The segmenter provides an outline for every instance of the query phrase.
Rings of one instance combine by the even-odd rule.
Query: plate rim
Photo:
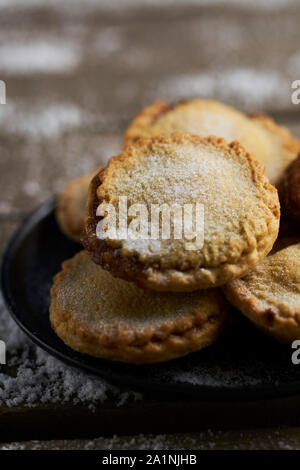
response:
[[[57,349],[28,328],[20,319],[10,291],[9,282],[9,271],[10,259],[13,253],[31,231],[45,218],[51,215],[55,210],[57,198],[53,197],[39,206],[23,219],[12,235],[2,253],[1,270],[1,288],[5,305],[10,315],[23,332],[38,346],[46,352],[70,366],[102,378],[115,385],[124,387],[132,391],[140,391],[153,394],[171,394],[175,397],[187,397],[200,400],[217,401],[230,401],[238,399],[242,401],[249,401],[260,399],[294,396],[300,394],[300,380],[291,382],[287,384],[241,385],[236,385],[232,388],[224,388],[211,385],[198,385],[177,382],[175,390],[174,384],[170,385],[144,378],[141,380],[127,373],[120,375],[113,370],[107,374],[101,370],[97,371],[97,367],[88,363],[90,359],[97,359],[74,351],[77,357],[73,357]],[[104,359],[99,359],[108,365],[111,361]],[[65,347],[72,350],[60,340]],[[137,367],[141,366],[131,364],[130,366]],[[80,361],[81,356],[86,360]],[[129,379],[130,383],[127,382],[126,377]]]

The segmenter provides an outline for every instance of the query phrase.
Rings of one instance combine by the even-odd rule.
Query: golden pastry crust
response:
[[[300,338],[300,244],[296,244],[283,249],[268,257],[261,261],[254,271],[251,272],[241,279],[237,279],[222,288],[229,301],[254,323],[258,327],[281,342],[288,343]]]
[[[299,224],[300,222],[300,154],[297,159],[288,167],[279,185],[278,189],[283,212],[286,217],[292,219]]]
[[[106,271],[92,262],[89,255],[83,250],[71,259],[63,263],[61,272],[55,276],[51,292],[50,317],[51,323],[58,336],[69,346],[79,352],[98,357],[138,364],[165,361],[179,357],[208,346],[215,341],[225,325],[229,305],[219,289],[183,294],[148,292],[138,288],[135,284],[114,278]]]
[[[186,132],[205,136],[212,135],[222,137],[228,141],[237,140],[261,163],[266,167],[266,173],[272,184],[276,185],[287,167],[296,157],[300,149],[299,141],[291,136],[290,132],[286,128],[275,123],[273,119],[263,114],[254,114],[247,116],[233,108],[213,100],[201,99],[196,99],[188,101],[180,102],[174,105],[169,105],[161,101],[157,101],[142,110],[132,122],[125,134],[125,145],[141,137],[150,137],[175,131]]]
[[[79,242],[84,233],[84,220],[89,186],[91,179],[104,167],[98,166],[90,173],[82,175],[77,178],[72,180],[67,183],[58,197],[56,212],[56,219],[62,231],[72,240]]]
[[[82,241],[95,262],[111,272],[114,276],[133,281],[146,288],[164,291],[189,291],[218,286],[244,274],[254,267],[271,249],[278,233],[280,211],[277,191],[269,182],[258,163],[236,142],[228,144],[222,139],[211,137],[203,138],[196,136],[177,133],[149,139],[140,139],[135,144],[126,147],[120,155],[111,159],[107,168],[95,177],[90,185],[86,219],[86,235]],[[129,207],[132,203],[142,203],[150,207],[154,203],[180,204],[201,203],[204,207],[204,244],[202,249],[186,250],[184,240],[155,240],[156,244],[150,244],[151,240],[140,241],[101,239],[96,234],[97,223],[103,218],[96,216],[97,207],[104,201],[117,205],[119,196],[127,195]]]
[[[150,128],[158,119],[160,117],[171,110],[172,106],[163,101],[157,100],[150,105],[142,109],[133,120],[124,135],[124,141],[125,145],[134,141],[142,137],[151,137],[152,135]],[[184,129],[181,130],[184,131]]]

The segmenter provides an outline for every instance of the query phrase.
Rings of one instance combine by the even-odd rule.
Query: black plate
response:
[[[300,392],[300,366],[293,365],[291,361],[292,349],[288,346],[282,346],[262,334],[239,314],[234,324],[215,345],[207,349],[180,359],[156,365],[137,366],[93,358],[76,352],[66,346],[56,335],[50,327],[48,311],[49,305],[49,292],[53,275],[60,270],[62,261],[73,256],[81,247],[67,239],[60,231],[54,217],[55,200],[51,200],[40,207],[22,224],[13,237],[4,255],[2,270],[2,286],[5,300],[12,317],[34,342],[51,354],[67,363],[106,378],[111,382],[152,392],[167,393],[171,396],[180,394],[186,397],[217,399],[239,399],[295,394]]]

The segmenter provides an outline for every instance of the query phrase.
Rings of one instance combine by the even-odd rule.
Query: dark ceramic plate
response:
[[[81,249],[80,245],[70,241],[61,232],[56,223],[54,213],[55,199],[44,204],[25,221],[14,235],[4,255],[2,270],[2,285],[5,301],[12,316],[18,324],[39,346],[66,363],[103,377],[114,383],[148,391],[195,398],[222,399],[238,399],[278,396],[300,393],[300,366],[293,365],[291,361],[292,349],[288,346],[282,346],[262,334],[238,313],[233,325],[227,330],[216,344],[207,349],[180,359],[155,365],[137,366],[93,358],[76,352],[66,346],[51,329],[48,312],[49,304],[49,292],[53,275],[60,270],[62,261],[71,257]]]

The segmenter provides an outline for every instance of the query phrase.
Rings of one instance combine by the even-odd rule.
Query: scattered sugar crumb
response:
[[[83,404],[93,410],[97,404],[105,401],[109,396],[114,398],[118,406],[121,406],[130,399],[139,400],[142,396],[138,393],[120,389],[110,384],[106,380],[95,377],[65,365],[34,345],[23,333],[10,317],[0,297],[0,338],[5,341],[8,354],[8,364],[0,366],[0,405],[5,405],[9,407],[22,406],[32,407],[46,403],[72,403],[76,405]]]
[[[19,42],[7,44],[0,46],[0,67],[2,72],[22,74],[40,73],[63,72],[73,70],[80,63],[80,56],[79,52],[75,46],[71,44],[66,44],[52,40],[36,40],[29,42]]]
[[[11,207],[8,202],[4,201],[1,201],[0,204],[0,213],[5,213],[5,214],[10,212],[11,211]]]
[[[283,8],[296,4],[297,0],[252,0],[250,3],[249,0],[185,0],[184,5],[187,6],[208,6],[212,5],[217,6],[227,5],[236,6],[243,9],[252,10],[280,10]],[[141,4],[140,0],[103,0],[100,2],[97,0],[85,0],[85,6],[98,10],[117,10],[140,6]],[[30,8],[43,5],[43,3],[49,5],[49,2],[42,2],[39,0],[16,0],[0,0],[0,8],[17,7]],[[143,6],[156,7],[161,7],[162,3],[161,0],[143,0]],[[65,8],[71,4],[74,8],[82,5],[80,0],[65,0],[63,3]],[[182,0],[165,0],[164,5],[169,6],[182,6],[183,2]],[[61,3],[60,0],[53,0],[49,6],[55,7],[61,7]],[[81,8],[81,14],[85,14],[84,13]]]
[[[107,27],[100,32],[95,38],[93,42],[94,52],[95,50],[96,55],[100,58],[110,57],[111,54],[120,50],[124,47],[124,43],[125,39],[121,32],[119,28],[115,27]]]
[[[29,109],[25,109],[13,103],[8,104],[0,108],[0,123],[2,131],[12,134],[16,134],[28,136],[32,138],[57,138],[65,132],[80,127],[83,122],[90,120],[79,108],[70,103],[54,103],[44,103]]]
[[[250,383],[253,386],[261,384],[261,379],[257,379],[244,373],[241,375],[237,375],[236,371],[226,370],[225,372],[216,369],[215,378],[212,370],[208,375],[204,370],[200,369],[198,372],[196,367],[190,372],[181,372],[174,376],[174,381],[175,380],[179,383],[184,383],[191,384],[197,386],[219,386],[221,382],[225,386],[234,388],[237,385],[241,386],[244,385],[249,386]]]
[[[6,451],[15,450],[25,450],[25,446],[24,444],[16,443],[9,443],[2,446],[0,444],[0,450],[8,450]]]
[[[38,181],[28,180],[30,181],[26,181],[23,186],[25,193],[30,196],[34,196],[40,192],[40,188],[41,189]]]
[[[289,57],[288,62],[288,69],[291,74],[296,78],[298,78],[298,76],[300,73],[300,53],[298,52]]]
[[[244,67],[239,68],[225,69],[221,71],[215,71],[191,75],[181,75],[167,81],[160,86],[160,93],[165,98],[172,100],[178,100],[178,98],[199,96],[208,97],[215,96],[217,99],[234,102],[248,109],[257,107],[272,106],[275,99],[277,104],[285,104],[289,100],[290,80],[278,72],[271,70],[260,70]]]
[[[23,450],[27,448],[34,450],[56,449],[79,450],[181,450],[220,450],[224,449],[241,450],[256,450],[281,449],[286,450],[295,449],[299,449],[299,445],[297,431],[293,433],[290,428],[282,427],[275,428],[236,430],[226,430],[208,429],[195,433],[176,433],[171,435],[165,434],[140,434],[133,436],[123,436],[101,437],[90,440],[79,440],[37,441],[7,443],[0,445],[0,450]]]

